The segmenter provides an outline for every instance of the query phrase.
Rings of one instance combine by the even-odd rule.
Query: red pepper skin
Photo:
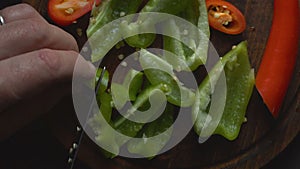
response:
[[[273,21],[270,34],[258,72],[256,78],[256,87],[258,90],[269,110],[276,119],[278,117],[279,111],[286,93],[292,76],[296,61],[297,57],[297,53],[299,45],[299,22],[300,24],[299,1],[297,0],[274,0],[274,8]]]
[[[102,1],[100,0],[49,0],[48,5],[48,14],[52,21],[53,21],[58,25],[63,26],[67,26],[71,24],[79,18],[90,11],[95,3],[97,5]],[[70,14],[66,13],[66,10],[72,8],[73,12],[72,10]],[[85,5],[80,6],[80,3],[84,3]],[[61,7],[63,6],[67,6],[67,8]]]

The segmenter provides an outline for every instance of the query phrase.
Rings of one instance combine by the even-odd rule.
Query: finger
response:
[[[71,50],[78,51],[78,47],[76,41],[72,36],[61,29],[55,26],[40,21],[38,20],[33,19],[29,20],[22,20],[11,23],[11,24],[0,27],[0,35],[1,39],[0,44],[0,60],[1,60],[17,55],[45,48],[60,50]]]
[[[0,62],[0,112],[5,109],[9,105],[28,97],[36,94],[48,87],[56,84],[62,81],[66,81],[71,82],[74,66],[77,60],[80,65],[76,64],[80,69],[79,75],[88,79],[94,77],[95,73],[95,68],[91,66],[91,64],[83,59],[79,54],[73,51],[62,51],[54,50],[45,49],[29,53],[7,59]]]
[[[41,116],[47,112],[56,104],[66,95],[71,92],[71,85],[61,84],[51,89],[45,90],[41,93],[35,97],[24,100],[13,107],[4,112],[0,113],[0,141],[10,137],[14,133],[18,130],[24,127]]]
[[[5,8],[4,9],[0,11],[0,15],[5,19],[5,23],[8,24],[15,22],[20,20],[33,19],[33,18],[41,20],[41,21],[46,22],[40,14],[31,6],[27,4],[23,3],[21,4],[19,4]]]

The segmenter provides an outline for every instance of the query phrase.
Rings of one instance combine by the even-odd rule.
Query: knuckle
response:
[[[37,20],[33,19],[29,20],[26,20],[26,21],[23,25],[21,29],[22,29],[22,33],[21,36],[25,37],[27,39],[31,39],[31,42],[37,44],[44,44],[47,39],[47,26],[46,28],[45,23],[42,23]]]
[[[21,10],[22,10],[23,13],[29,16],[33,16],[37,15],[37,11],[30,5],[26,3],[20,3],[22,4],[18,4],[16,7]]]
[[[62,64],[62,60],[60,56],[59,57],[58,52],[53,51],[55,50],[46,49],[42,49],[38,51],[38,58],[39,58],[41,62],[40,66],[41,69],[45,69],[52,77],[53,78],[57,77],[57,74],[60,70]]]
[[[21,4],[17,4],[16,7],[27,10],[34,10],[34,8],[30,5],[26,3],[19,3]]]
[[[4,9],[3,10],[3,14],[9,18],[11,17],[15,19],[18,18],[26,19],[33,18],[37,18],[41,19],[41,17],[39,13],[33,7],[28,4],[24,3],[23,3],[8,7]],[[11,21],[13,21],[12,19]]]

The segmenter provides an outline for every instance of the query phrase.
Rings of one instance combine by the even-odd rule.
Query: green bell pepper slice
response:
[[[207,58],[210,34],[208,21],[207,16],[207,12],[205,0],[193,0],[188,6],[186,10],[178,14],[178,16],[190,22],[198,27],[199,31],[197,32],[184,32],[189,29],[185,27],[190,25],[178,25],[174,20],[168,21],[171,22],[164,27],[164,31],[175,32],[179,35],[181,35],[180,39],[188,38],[190,43],[191,44],[185,44],[177,39],[171,37],[165,36],[163,38],[164,45],[164,49],[173,53],[187,64],[192,71],[196,69],[201,65],[202,65],[206,62]],[[180,63],[177,63],[176,67],[180,69]],[[197,8],[194,7],[199,7]]]
[[[130,69],[128,73],[126,75],[124,80],[122,84],[116,83],[117,82],[112,82],[111,87],[111,93],[113,97],[115,107],[118,109],[122,109],[123,106],[129,101],[135,101],[137,96],[137,95],[141,89],[143,82],[143,73],[135,70],[134,69]]]
[[[149,0],[147,4],[143,7],[140,13],[149,12],[166,13],[175,15],[176,14],[182,11],[183,11],[190,1],[191,0]],[[127,44],[133,47],[140,48],[146,48],[150,46],[154,41],[156,38],[156,34],[152,34],[148,33],[150,34],[141,34],[126,38],[125,40]],[[145,20],[143,19],[152,20],[153,22],[150,23],[157,23],[157,21],[154,21],[158,18],[137,18],[139,19],[135,22],[138,23],[142,20],[143,21]],[[151,24],[153,25],[148,25],[152,27],[152,30],[155,30],[155,25]]]
[[[172,127],[171,127],[174,121],[173,113],[174,111],[174,106],[168,104],[164,112],[159,118],[152,122],[144,126],[143,130],[140,131],[138,135],[143,139],[141,140],[130,140],[127,145],[127,148],[130,153],[137,154],[141,155],[150,159],[157,155],[167,143],[171,137],[172,131]]]
[[[190,89],[182,85],[176,77],[175,72],[174,74],[173,66],[161,58],[156,55],[151,53],[146,50],[141,50],[139,60],[143,69],[144,69],[144,73],[152,85],[165,84],[167,88],[168,87],[170,92],[168,93],[167,94],[167,101],[177,106],[184,107],[188,107],[192,105],[194,103],[195,99],[195,93]]]
[[[193,107],[193,117],[195,121],[194,128],[197,134],[203,137],[209,137],[211,133],[204,130],[216,129],[212,133],[221,135],[229,140],[233,140],[236,139],[239,133],[241,126],[244,122],[246,110],[253,90],[254,84],[254,72],[250,65],[247,50],[247,42],[242,42],[220,59],[204,80],[199,87],[199,93],[196,97],[195,107]],[[224,110],[220,120],[217,120],[209,115],[208,111],[211,105],[211,96],[214,91],[215,90],[222,71],[226,72],[225,73],[226,83],[227,88],[225,104]],[[210,123],[206,123],[207,119],[209,119]]]
[[[100,115],[102,114],[97,113],[90,119],[89,123],[91,127],[95,133],[95,139],[98,144],[108,146],[110,147],[111,153],[107,152],[108,151],[103,151],[106,157],[111,158],[115,157],[119,152],[120,147],[130,140],[130,137],[135,137],[145,124],[146,123],[140,123],[129,120],[127,116],[133,116],[139,108],[143,108],[143,106],[148,105],[147,103],[149,98],[153,93],[153,91],[159,90],[163,92],[168,92],[164,85],[160,84],[155,86],[149,86],[140,93],[137,97],[132,107],[129,109],[126,117],[120,116],[115,120],[111,120],[111,118],[105,115]],[[110,107],[105,109],[102,113],[107,113],[111,114],[112,104],[108,101],[112,101],[111,94],[102,93],[100,100],[101,101],[100,105],[106,106]],[[115,130],[126,136],[118,135],[114,134]],[[102,97],[106,98],[101,100]]]
[[[101,4],[97,7],[93,8],[91,15],[89,27],[87,29],[87,36],[90,37],[98,30],[106,24],[114,20],[127,15],[136,13],[143,0],[102,0]]]

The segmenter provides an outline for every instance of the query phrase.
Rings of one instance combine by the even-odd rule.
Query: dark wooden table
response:
[[[50,130],[45,123],[44,119],[39,119],[34,123],[20,131],[15,135],[9,139],[3,142],[0,142],[0,169],[65,169],[68,167],[67,162],[68,154],[68,150],[58,141],[54,135],[52,135]],[[264,167],[262,169],[299,169],[300,153],[300,135],[298,135],[288,147],[281,153]],[[91,169],[86,165],[78,160],[77,159],[74,169]]]

